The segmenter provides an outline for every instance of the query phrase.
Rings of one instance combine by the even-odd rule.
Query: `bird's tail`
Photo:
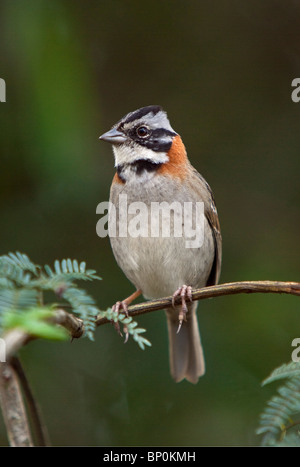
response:
[[[169,341],[169,351],[170,367],[171,375],[177,383],[185,378],[192,383],[197,383],[199,377],[205,373],[205,365],[196,312],[197,302],[188,305],[188,311],[186,315],[186,321],[183,321],[180,331],[177,333],[179,323],[178,316],[181,306],[166,310],[168,327]]]

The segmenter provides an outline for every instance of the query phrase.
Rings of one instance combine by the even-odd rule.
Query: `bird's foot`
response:
[[[112,308],[113,312],[117,312],[118,317],[120,313],[124,313],[128,318],[128,306],[126,300],[122,300],[124,301],[118,301],[114,304]],[[120,336],[123,337],[122,333],[120,329],[120,325],[119,321],[116,321],[112,320],[112,323]],[[125,342],[127,342],[129,336],[126,325],[123,329],[125,333]]]
[[[128,307],[134,299],[138,297],[142,292],[138,288],[134,293],[124,300],[122,301],[118,301],[114,304],[112,308],[113,312],[115,312],[119,315],[120,313],[124,313],[127,318],[129,315],[128,311]],[[119,321],[116,321],[112,320],[112,323],[120,336],[122,337],[122,333],[121,333]],[[126,325],[124,323],[123,330],[125,334],[125,344],[128,340],[129,336],[128,330]]]
[[[179,313],[178,320],[179,318],[179,325],[177,331],[178,334],[180,330],[183,322],[184,321],[186,321],[186,315],[188,311],[187,305],[186,304],[186,300],[188,300],[192,303],[192,288],[191,286],[183,285],[175,291],[173,295],[172,300],[173,308],[175,305],[175,301],[178,296],[182,297],[181,298],[181,309]]]

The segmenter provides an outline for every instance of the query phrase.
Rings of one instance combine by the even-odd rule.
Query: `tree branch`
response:
[[[35,338],[19,329],[13,329],[3,336],[5,340],[7,363],[0,363],[0,404],[2,408],[11,446],[32,446],[32,439],[21,392],[20,382],[24,384],[22,372],[13,357],[20,348]],[[245,293],[282,293],[300,296],[300,283],[296,282],[262,281],[246,281],[244,282],[235,282],[196,289],[192,291],[192,301],[199,300],[221,296]],[[80,338],[84,331],[82,320],[62,309],[57,309],[52,320],[68,330],[73,338]],[[172,296],[149,301],[128,307],[129,316],[135,316],[172,307]],[[25,380],[25,394],[29,399],[35,427],[38,431],[38,438],[41,445],[47,444],[45,431],[39,415],[39,411]],[[98,318],[95,325],[99,326],[111,322],[105,318]],[[181,300],[178,296],[175,301],[176,306],[181,304]]]
[[[42,414],[40,408],[37,403],[32,392],[29,382],[24,371],[21,363],[19,359],[15,356],[10,359],[10,364],[16,373],[18,377],[19,382],[22,388],[24,396],[30,417],[31,422],[35,435],[36,441],[35,445],[40,446],[50,446],[50,441],[47,429],[45,424],[43,420]]]
[[[51,318],[51,321],[56,324],[63,326],[71,335],[72,339],[81,337],[84,332],[84,328],[82,320],[71,314],[62,309],[57,309],[54,313],[53,318]],[[26,333],[20,329],[14,328],[2,336],[5,341],[6,351],[6,359],[8,362],[10,358],[15,355],[18,350],[25,345],[30,341],[36,338]]]
[[[29,424],[22,396],[21,388],[19,382],[18,377],[13,366],[9,363],[0,363],[0,404],[2,408],[3,416],[7,431],[9,442],[12,447],[32,447],[33,445]]]
[[[16,447],[33,446],[32,436],[27,416],[21,388],[22,388],[31,417],[32,424],[36,435],[38,446],[44,446],[49,445],[49,440],[46,428],[42,420],[40,411],[32,393],[28,382],[19,360],[15,356],[19,349],[36,338],[19,329],[15,328],[3,335],[6,353],[6,362],[0,363],[0,406],[2,410],[10,445]],[[79,338],[84,333],[82,320],[78,319],[73,315],[61,309],[55,311],[52,321],[66,328],[69,332],[72,338]]]
[[[300,282],[261,281],[244,281],[242,282],[236,282],[228,283],[195,289],[192,292],[192,301],[199,300],[227,295],[232,295],[244,293],[282,293],[300,296]],[[128,312],[130,316],[135,316],[155,311],[172,307],[172,296],[149,301],[128,307]],[[111,322],[105,318],[99,318],[96,322],[97,327],[98,326]],[[181,297],[177,297],[174,304],[181,305]]]

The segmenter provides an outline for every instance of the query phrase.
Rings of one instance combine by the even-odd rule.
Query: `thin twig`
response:
[[[84,328],[82,320],[69,313],[62,309],[56,309],[51,320],[54,323],[62,326],[69,332],[72,339],[78,338],[82,336],[84,332]],[[14,328],[2,336],[5,342],[6,352],[6,360],[9,361],[11,357],[15,355],[18,351],[18,350],[29,342],[36,339],[35,337],[26,333],[20,329]]]
[[[14,358],[14,356],[19,349],[30,341],[35,338],[18,329],[13,329],[7,333],[4,337],[6,345],[6,353],[7,363],[0,363],[0,403],[2,409],[10,443],[13,446],[32,446],[32,439],[21,392],[19,379],[24,382],[22,375],[22,371]],[[192,291],[192,300],[198,300],[233,294],[248,293],[282,293],[300,296],[300,283],[296,282],[261,281],[249,281],[247,282],[236,282],[201,288]],[[180,296],[174,300],[172,296],[146,302],[128,307],[128,314],[134,316],[172,307],[174,302],[175,305],[179,305],[181,301]],[[52,321],[63,326],[68,330],[73,338],[78,338],[82,336],[84,329],[82,321],[71,314],[62,309],[57,309]],[[39,442],[44,445],[46,444],[45,438],[38,410],[29,388],[27,394],[34,418],[36,417],[34,423],[38,430]],[[99,326],[111,322],[105,318],[98,318],[95,325]],[[24,386],[26,396],[26,380]]]
[[[56,324],[63,326],[70,334],[73,340],[81,337],[84,333],[84,328],[83,321],[79,318],[75,317],[73,314],[69,313],[62,309],[56,309],[55,312],[53,320]]]
[[[0,403],[6,428],[10,446],[15,447],[32,447],[33,445],[31,434],[19,382],[18,377],[13,367],[10,363],[0,363]]]
[[[1,337],[5,340],[6,359],[6,363],[0,363],[0,406],[2,410],[7,430],[10,445],[15,447],[20,446],[33,446],[32,437],[24,403],[21,388],[22,387],[24,396],[26,400],[36,438],[38,446],[49,446],[48,435],[44,424],[42,421],[40,411],[35,400],[24,372],[19,361],[15,356],[19,349],[36,338],[17,328],[16,328],[9,331]],[[83,321],[61,309],[55,311],[52,321],[66,328],[69,332],[72,338],[80,338],[84,332]]]
[[[199,289],[194,289],[192,292],[192,301],[199,300],[227,295],[231,295],[245,293],[282,293],[300,296],[300,282],[261,281],[244,281],[242,282],[235,282],[206,287]],[[169,296],[164,298],[153,300],[128,307],[128,314],[131,316],[135,316],[155,311],[172,307],[172,301],[173,297]],[[110,322],[107,318],[98,318],[95,325],[99,326]],[[179,297],[175,299],[175,305],[181,304],[181,298]]]
[[[10,363],[13,368],[18,376],[19,381],[22,388],[24,396],[26,400],[27,406],[36,440],[36,445],[40,447],[50,446],[50,441],[48,433],[42,417],[41,411],[34,397],[29,383],[19,358],[15,357],[11,357]]]

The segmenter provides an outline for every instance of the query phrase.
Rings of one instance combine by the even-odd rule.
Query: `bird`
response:
[[[114,309],[127,313],[128,307],[132,301],[142,294],[146,300],[172,296],[174,305],[166,310],[169,344],[169,363],[171,376],[177,382],[184,380],[196,384],[205,371],[205,364],[196,311],[198,301],[192,301],[192,290],[217,284],[220,276],[222,256],[222,240],[218,215],[212,190],[204,178],[190,163],[185,146],[179,134],[173,130],[165,110],[160,105],[148,105],[127,114],[101,136],[100,140],[112,144],[116,171],[111,184],[109,201],[114,207],[115,221],[118,228],[123,221],[128,228],[131,221],[134,222],[134,210],[125,212],[120,202],[121,195],[126,201],[128,206],[144,205],[149,211],[145,221],[151,218],[152,225],[146,228],[147,235],[141,235],[141,230],[134,235],[118,231],[110,237],[111,248],[118,265],[135,288],[135,292],[124,300],[115,302]],[[188,237],[184,229],[189,221],[195,223],[197,219],[194,210],[191,219],[170,208],[175,201],[175,206],[192,206],[198,203],[203,207],[202,225],[195,225],[195,233],[201,226],[203,235],[202,242],[192,247],[187,247]],[[181,235],[163,235],[163,231],[161,218],[148,215],[153,205],[162,205],[169,209],[171,227],[181,226],[182,230]],[[179,215],[179,223],[175,223]]]

